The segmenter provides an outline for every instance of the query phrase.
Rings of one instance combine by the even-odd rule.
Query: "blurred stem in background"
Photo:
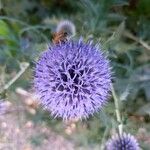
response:
[[[9,82],[4,85],[5,86],[0,89],[0,94],[1,94],[7,90],[20,76],[24,73],[29,66],[29,63],[25,62],[24,63],[20,63],[20,71],[13,77],[15,78],[12,78]]]
[[[105,148],[105,144],[107,137],[107,136],[109,132],[110,128],[107,126],[104,132],[103,137],[101,141],[101,143],[100,150],[104,150]]]

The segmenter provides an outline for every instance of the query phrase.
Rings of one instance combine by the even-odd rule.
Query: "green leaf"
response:
[[[134,70],[132,74],[131,73],[130,82],[132,86],[132,96],[134,93],[134,95],[138,94],[136,93],[139,92],[140,89],[143,89],[145,93],[147,100],[150,101],[149,86],[150,88],[150,64],[145,65],[141,66]]]
[[[123,42],[119,41],[114,47],[115,50],[119,52],[125,52],[129,50],[134,49],[136,48],[136,44],[135,43],[131,44],[130,44]]]
[[[148,115],[146,114],[150,115],[150,103],[145,104],[144,106],[140,107],[138,111],[137,110],[136,114],[141,115]]]
[[[122,35],[125,28],[125,22],[123,21],[119,26],[117,29],[112,35],[104,44],[104,46],[109,47],[117,44],[117,43],[120,39]]]
[[[0,20],[0,36],[2,36],[7,37],[10,33],[10,31],[8,25],[2,20]]]
[[[150,81],[149,84],[145,85],[145,87],[143,87],[145,92],[146,98],[146,99],[150,101]]]

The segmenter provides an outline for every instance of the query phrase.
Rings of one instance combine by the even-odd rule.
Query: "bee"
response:
[[[63,21],[61,21],[57,26],[56,31],[53,35],[52,43],[53,42],[55,44],[57,44],[61,42],[65,43],[66,42],[73,36],[74,36],[76,31],[75,32],[75,27],[73,23],[71,21],[65,20]]]
[[[53,37],[52,42],[55,44],[59,44],[57,43],[63,42],[64,43],[68,41],[67,35],[68,36],[67,32],[66,32],[63,30],[59,31],[61,32],[57,32],[53,34]]]

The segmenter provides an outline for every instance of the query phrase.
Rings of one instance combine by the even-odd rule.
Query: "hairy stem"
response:
[[[114,101],[115,107],[116,117],[119,124],[118,127],[120,136],[121,134],[122,136],[123,130],[123,125],[120,112],[119,104],[119,100],[117,96],[113,86],[112,87],[112,93]]]

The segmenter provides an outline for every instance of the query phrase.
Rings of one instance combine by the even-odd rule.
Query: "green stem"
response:
[[[104,150],[105,148],[105,144],[104,144],[106,140],[107,134],[108,136],[109,128],[108,126],[107,126],[104,132],[101,144],[100,150]]]
[[[14,78],[12,79],[6,84],[4,86],[0,91],[0,94],[4,92],[6,90],[19,78],[26,70],[29,66],[29,63],[25,62],[26,63],[21,63],[20,66],[20,71],[16,74]]]
[[[120,112],[119,104],[119,100],[114,89],[113,85],[112,84],[112,93],[114,100],[115,107],[116,117],[119,124],[118,126],[119,134],[122,135],[123,131],[123,125]]]

